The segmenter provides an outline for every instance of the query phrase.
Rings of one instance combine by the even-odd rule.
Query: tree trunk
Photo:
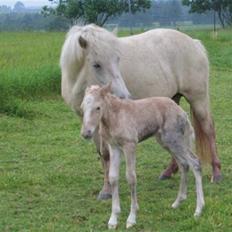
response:
[[[225,28],[224,18],[223,18],[222,14],[221,9],[216,13],[218,13],[218,17],[223,28]]]

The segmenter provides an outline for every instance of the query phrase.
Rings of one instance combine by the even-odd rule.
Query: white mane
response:
[[[87,42],[89,47],[88,52],[92,53],[99,56],[100,58],[107,59],[111,57],[115,53],[119,53],[117,41],[117,37],[112,33],[108,31],[93,24],[83,26],[78,26],[76,25],[71,28],[67,34],[65,42],[63,46],[61,56],[60,63],[61,67],[70,67],[70,64],[76,65],[81,62],[83,55],[83,50],[80,46],[79,41],[79,37],[82,36]]]

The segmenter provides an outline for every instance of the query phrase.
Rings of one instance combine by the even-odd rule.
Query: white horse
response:
[[[206,51],[201,43],[178,31],[167,29],[156,29],[137,35],[127,37],[119,38],[112,33],[104,29],[94,25],[88,25],[83,27],[73,26],[68,33],[62,49],[61,57],[60,61],[62,73],[62,95],[65,101],[80,115],[80,105],[83,99],[85,87],[95,84],[102,85],[111,82],[113,91],[116,95],[122,98],[127,98],[131,96],[137,99],[154,96],[163,96],[172,98],[178,103],[181,97],[184,96],[191,106],[196,137],[197,153],[202,157],[208,157],[208,161],[212,164],[213,171],[212,180],[217,181],[221,179],[220,164],[217,153],[214,127],[210,112],[208,83],[209,73],[209,66]],[[111,196],[111,190],[108,177],[109,169],[109,152],[103,141],[100,142],[96,132],[94,139],[99,153],[101,153],[101,158],[104,170],[104,185],[102,190],[99,195],[100,200]],[[171,164],[161,176],[161,179],[168,178],[178,168],[174,159]]]
[[[186,113],[173,101],[169,98],[165,97],[154,97],[137,100],[122,100],[110,94],[111,89],[110,84],[101,88],[98,86],[92,86],[87,89],[81,107],[83,111],[83,122],[81,132],[82,136],[88,139],[92,137],[99,126],[99,134],[109,146],[110,154],[109,180],[112,188],[112,212],[108,224],[109,229],[115,229],[118,224],[118,216],[120,212],[120,205],[118,185],[120,160],[120,153],[124,152],[126,163],[126,176],[131,192],[131,209],[127,221],[127,228],[136,224],[136,218],[138,207],[136,188],[136,166],[135,168],[136,159],[135,154],[136,144],[150,137],[154,136],[161,145],[174,157],[178,164],[181,174],[181,179],[178,196],[172,205],[173,208],[177,208],[183,200],[187,199],[187,173],[189,166],[193,172],[195,177],[197,200],[196,209],[194,215],[196,217],[200,216],[205,203],[202,187],[201,167],[198,158],[193,153],[192,148],[193,130]]]

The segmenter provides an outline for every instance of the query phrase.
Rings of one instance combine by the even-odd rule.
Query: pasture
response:
[[[97,201],[96,197],[102,185],[102,179],[103,175],[100,163],[93,144],[84,140],[80,136],[80,120],[64,103],[60,96],[60,72],[58,63],[61,48],[65,35],[61,33],[1,33],[0,33],[0,185],[0,231],[107,231],[107,224],[111,210],[111,201]],[[170,207],[176,197],[179,181],[179,173],[171,179],[166,181],[158,181],[159,174],[169,162],[170,156],[158,145],[149,140],[139,145],[137,151],[138,200],[140,207],[137,220],[138,224],[130,231],[223,231],[231,231],[232,225],[232,196],[231,192],[232,186],[231,176],[232,172],[232,99],[232,30],[219,31],[217,39],[213,39],[209,30],[187,31],[192,37],[201,39],[208,51],[211,67],[210,87],[211,105],[217,132],[217,142],[219,154],[222,165],[223,181],[218,184],[211,184],[209,180],[211,172],[210,167],[203,167],[203,184],[206,206],[200,219],[194,220],[193,215],[195,204],[195,189],[193,176],[189,173],[188,199],[176,211]],[[120,179],[120,195],[122,212],[119,219],[119,226],[118,231],[125,231],[125,223],[129,210],[129,190],[125,177],[125,166],[123,161],[121,166]],[[184,100],[181,104],[188,110]]]

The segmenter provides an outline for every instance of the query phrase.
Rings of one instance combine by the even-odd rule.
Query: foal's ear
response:
[[[101,91],[101,95],[104,96],[108,93],[111,93],[111,88],[112,82],[111,82],[106,85],[102,87]]]
[[[79,45],[80,43],[81,48],[86,49],[88,45],[88,43],[86,39],[84,39],[81,35],[78,40],[79,40]]]

